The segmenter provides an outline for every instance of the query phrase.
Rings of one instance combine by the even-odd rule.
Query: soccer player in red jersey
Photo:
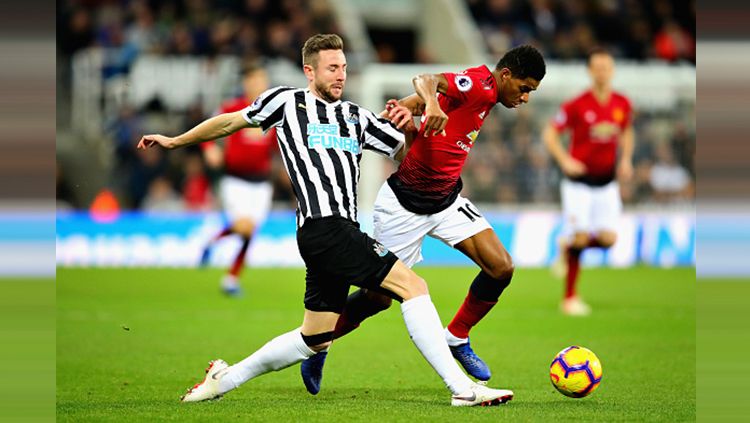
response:
[[[201,144],[208,167],[224,170],[219,183],[219,193],[223,208],[228,218],[228,225],[212,238],[204,250],[201,259],[201,264],[206,265],[210,259],[211,248],[216,241],[228,235],[237,234],[242,238],[241,246],[221,284],[223,292],[229,295],[237,295],[241,293],[238,279],[244,266],[246,254],[253,235],[266,218],[271,206],[273,190],[270,180],[273,156],[278,152],[274,127],[265,133],[259,128],[246,128],[227,136],[222,149],[215,141]],[[264,69],[256,65],[248,65],[243,68],[242,75],[243,96],[224,102],[218,114],[236,112],[245,108],[270,86],[268,76]]]
[[[559,275],[565,274],[565,292],[561,307],[562,312],[569,315],[588,315],[591,309],[577,294],[576,287],[580,269],[580,257],[583,250],[591,247],[610,248],[616,242],[616,227],[622,207],[617,179],[626,180],[632,176],[632,158],[634,147],[631,104],[627,97],[613,90],[611,82],[614,74],[614,59],[606,50],[598,49],[589,54],[588,68],[592,81],[592,87],[575,98],[563,104],[555,117],[544,130],[543,137],[546,146],[559,165],[565,177],[561,183],[561,198],[566,227],[566,233],[560,246]],[[571,138],[568,152],[561,145],[561,132],[570,130]]]
[[[425,236],[433,237],[460,251],[473,260],[482,269],[473,281],[466,298],[444,333],[452,354],[470,375],[481,381],[487,381],[491,375],[489,368],[471,349],[468,332],[492,309],[511,280],[514,268],[511,258],[491,226],[471,202],[460,195],[462,184],[460,175],[467,157],[490,110],[499,102],[507,108],[514,108],[528,102],[530,93],[538,88],[546,69],[542,55],[532,46],[520,46],[507,52],[492,71],[483,65],[456,73],[428,74],[416,76],[413,81],[416,93],[399,101],[416,115],[422,115],[420,129],[398,169],[381,187],[374,206],[374,237],[410,267],[422,260],[421,247]],[[338,338],[357,328],[362,321],[390,306],[391,298],[372,290],[360,289],[351,294],[333,335]],[[324,351],[303,362],[301,369],[303,380],[309,392],[315,394],[319,391],[323,365],[326,355]],[[398,122],[400,117],[392,114],[390,118]]]

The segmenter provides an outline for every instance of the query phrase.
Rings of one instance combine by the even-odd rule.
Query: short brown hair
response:
[[[317,63],[318,52],[322,50],[343,50],[343,41],[340,36],[333,34],[316,34],[308,39],[305,43],[302,49],[302,54],[303,64],[315,67]]]
[[[603,47],[599,46],[594,47],[588,51],[587,58],[587,65],[591,66],[591,61],[594,56],[601,55],[606,55],[612,57],[613,57],[612,53],[610,51]]]
[[[247,61],[241,64],[241,76],[245,77],[260,71],[265,71],[265,70],[261,63],[257,61]]]

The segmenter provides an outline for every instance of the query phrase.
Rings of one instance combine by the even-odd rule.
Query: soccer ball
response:
[[[568,397],[581,398],[591,394],[600,384],[602,377],[602,367],[598,357],[593,352],[586,348],[578,346],[571,346],[564,349],[557,354],[550,365],[550,378],[553,385],[557,390]]]

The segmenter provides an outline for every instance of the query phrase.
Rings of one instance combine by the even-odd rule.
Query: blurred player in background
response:
[[[427,235],[440,240],[471,258],[482,269],[471,284],[467,297],[443,333],[453,355],[470,375],[481,381],[488,381],[491,375],[489,367],[472,351],[468,332],[492,309],[511,280],[514,268],[511,257],[488,222],[471,202],[459,194],[463,186],[460,175],[468,155],[488,114],[497,103],[511,109],[528,102],[531,92],[537,89],[546,71],[544,59],[536,49],[530,46],[521,46],[508,51],[492,70],[483,65],[457,73],[427,74],[417,76],[413,80],[416,93],[399,101],[416,115],[422,114],[422,123],[418,134],[396,172],[390,176],[380,189],[374,207],[374,236],[410,267],[422,260],[422,242]],[[390,297],[367,289],[360,289],[351,294],[336,327],[334,337],[340,337],[357,328],[363,320],[388,308],[391,304]],[[326,354],[325,350],[302,364],[302,378],[309,392],[316,395],[319,391]],[[401,117],[392,112],[390,117],[399,122]]]
[[[545,145],[560,167],[565,176],[561,183],[561,199],[566,228],[566,235],[561,243],[557,274],[565,276],[565,290],[561,308],[564,314],[581,316],[590,314],[590,308],[577,293],[576,287],[580,271],[580,259],[582,251],[587,248],[609,248],[616,242],[616,228],[622,207],[617,177],[626,182],[633,174],[632,160],[634,145],[631,103],[627,97],[613,90],[611,84],[614,73],[614,57],[605,50],[596,48],[588,57],[588,69],[592,82],[592,87],[575,98],[563,104],[554,119],[548,124],[543,133]],[[562,147],[561,132],[571,130],[571,138],[568,152]]]
[[[200,265],[208,264],[213,244],[227,235],[236,234],[242,238],[241,246],[221,284],[223,292],[229,295],[240,295],[239,276],[244,266],[246,254],[253,235],[266,218],[271,206],[273,189],[270,181],[273,157],[277,152],[276,135],[274,127],[264,134],[261,128],[245,128],[226,137],[222,147],[215,142],[202,143],[204,157],[209,168],[225,172],[219,180],[219,193],[224,211],[228,219],[228,225],[210,240],[203,252]],[[243,96],[224,102],[218,114],[237,112],[248,106],[268,88],[269,80],[266,70],[255,64],[248,64],[243,67],[242,76]]]
[[[503,404],[513,398],[513,391],[493,389],[475,383],[463,373],[452,357],[443,335],[439,317],[429,295],[426,283],[391,252],[359,229],[356,201],[359,165],[363,148],[400,160],[405,138],[390,122],[351,102],[341,101],[346,79],[346,61],[341,38],[334,34],[318,34],[308,39],[302,50],[304,72],[308,80],[308,88],[276,87],[266,91],[251,105],[238,112],[221,114],[207,120],[180,136],[146,135],[140,140],[139,149],[158,145],[171,149],[225,136],[246,127],[277,128],[277,140],[297,196],[297,240],[300,253],[306,265],[305,311],[302,326],[277,337],[243,360],[231,366],[221,360],[211,361],[204,380],[188,390],[182,399],[185,403],[215,399],[256,377],[298,363],[329,347],[333,340],[333,331],[346,302],[350,284],[385,291],[400,300],[403,318],[412,341],[452,393],[451,406],[478,406]],[[411,120],[411,114],[404,106],[396,106],[396,114],[402,109],[404,121]]]

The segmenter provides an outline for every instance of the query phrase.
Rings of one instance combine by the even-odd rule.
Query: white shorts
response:
[[[561,186],[561,197],[566,229],[568,233],[585,232],[595,232],[603,230],[616,231],[617,225],[622,209],[622,205],[618,183],[613,181],[606,185],[599,187],[563,179]]]
[[[271,206],[273,192],[271,183],[266,181],[262,182],[251,182],[232,176],[223,176],[220,181],[219,191],[222,203],[222,206],[230,221],[234,221],[240,218],[249,218],[253,220],[256,225],[260,225],[266,218]]]
[[[428,235],[439,240],[452,247],[486,229],[491,228],[488,222],[471,202],[459,195],[454,203],[446,209],[438,213],[429,215],[416,214],[404,209],[386,181],[382,186],[377,196],[374,207],[374,238],[385,246],[397,256],[403,262],[410,267],[422,260],[421,250],[424,237]]]

